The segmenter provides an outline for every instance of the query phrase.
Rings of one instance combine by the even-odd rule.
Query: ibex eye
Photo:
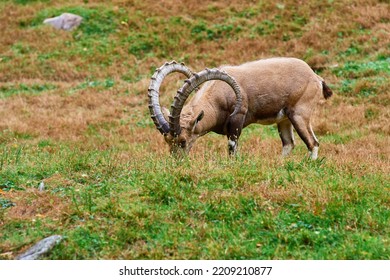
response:
[[[181,148],[185,148],[186,146],[186,141],[184,140],[179,143],[179,144]]]

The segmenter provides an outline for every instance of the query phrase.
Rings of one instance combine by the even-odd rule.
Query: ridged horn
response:
[[[193,73],[189,68],[182,63],[178,63],[175,61],[167,62],[162,66],[156,70],[151,79],[150,85],[148,89],[149,105],[150,114],[153,121],[156,127],[162,134],[166,134],[170,132],[169,122],[165,119],[161,109],[159,98],[159,90],[162,83],[166,76],[174,72],[178,72],[184,74],[188,78],[192,77]]]
[[[171,114],[169,118],[170,127],[170,131],[171,135],[175,137],[179,135],[181,131],[180,122],[180,115],[185,102],[191,93],[202,84],[207,81],[214,80],[219,80],[223,81],[227,83],[231,86],[235,93],[236,97],[236,102],[235,107],[233,112],[230,116],[234,115],[240,110],[242,103],[242,97],[240,88],[234,78],[229,75],[225,72],[218,69],[207,69],[206,69],[198,73],[194,74],[191,78],[187,79],[182,87],[178,91],[174,99],[174,102],[171,107]]]

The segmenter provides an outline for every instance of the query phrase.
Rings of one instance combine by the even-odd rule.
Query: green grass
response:
[[[35,95],[52,90],[54,90],[57,88],[55,85],[49,84],[37,84],[27,85],[23,83],[18,83],[20,84],[8,84],[1,86],[0,87],[0,99],[2,98],[6,98],[15,95]]]
[[[55,145],[54,152],[45,152],[45,147],[32,145],[24,148],[20,153],[16,150],[11,151],[1,171],[1,187],[4,192],[23,192],[25,188],[36,188],[39,182],[59,173],[69,181],[68,185],[46,183],[47,192],[60,198],[69,205],[70,210],[55,219],[45,218],[7,222],[0,239],[15,249],[41,235],[61,234],[66,237],[64,243],[53,250],[49,258],[60,259],[121,258],[164,259],[169,258],[192,259],[389,259],[389,212],[387,206],[389,195],[389,176],[379,173],[355,175],[356,171],[365,167],[357,166],[348,170],[324,158],[314,162],[307,159],[268,163],[244,154],[234,161],[211,153],[204,163],[188,160],[179,163],[170,158],[144,156],[142,166],[132,161],[120,160],[119,151],[109,150],[96,152]],[[2,199],[2,218],[7,208],[12,206],[12,201]]]
[[[83,34],[87,36],[96,36],[103,37],[115,32],[118,25],[118,16],[125,13],[125,11],[121,10],[118,12],[111,11],[113,10],[108,7],[102,6],[98,6],[95,8],[90,8],[79,6],[71,7],[73,6],[67,7],[66,6],[61,8],[49,8],[41,10],[39,12],[31,21],[25,22],[23,21],[19,23],[23,27],[36,27],[41,26],[44,19],[55,16],[59,15],[66,12],[75,14],[80,15],[83,19],[83,23],[80,28]]]
[[[348,4],[336,1],[297,1],[244,3],[232,1],[230,6],[210,1],[204,5],[180,6],[172,0],[162,4],[151,1],[66,1],[64,5],[45,0],[8,0],[0,3],[1,23],[11,14],[9,28],[0,31],[4,39],[0,43],[0,215],[0,259],[12,258],[45,237],[58,233],[66,238],[44,258],[51,259],[366,259],[390,259],[389,194],[388,114],[389,42],[383,26],[388,25],[388,16],[379,12],[388,6],[382,1],[370,3],[355,0]],[[227,64],[234,64],[269,56],[296,56],[312,63],[334,92],[334,96],[319,108],[314,124],[321,146],[318,161],[308,160],[306,148],[296,135],[297,145],[291,157],[279,159],[281,145],[276,127],[252,125],[244,129],[240,141],[240,152],[237,158],[227,158],[225,138],[211,133],[199,140],[191,155],[180,162],[170,156],[149,115],[146,94],[149,80],[155,69],[168,60],[182,61],[195,70]],[[41,23],[45,18],[59,15],[64,12],[79,13],[84,19],[79,28],[71,32],[57,31]],[[169,104],[178,82],[164,89],[163,101]],[[42,181],[46,184],[44,193],[37,190]]]
[[[369,97],[375,97],[379,95],[386,95],[386,88],[388,77],[390,77],[390,59],[379,55],[374,61],[349,61],[339,67],[334,68],[332,72],[338,77],[342,78],[341,82],[338,86],[338,90],[340,94],[349,97],[358,97],[363,100]]]

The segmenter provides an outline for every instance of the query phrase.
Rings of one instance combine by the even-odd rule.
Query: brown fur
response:
[[[303,61],[295,58],[270,58],[247,63],[237,66],[225,66],[221,68],[236,80],[241,88],[243,99],[241,110],[235,115],[231,116],[236,100],[233,90],[226,83],[219,81],[208,81],[183,109],[180,120],[182,129],[179,146],[188,151],[197,138],[211,131],[228,136],[230,153],[235,153],[238,140],[242,129],[252,123],[269,124],[277,123],[283,146],[283,154],[288,154],[294,146],[294,139],[292,131],[293,126],[312,154],[312,158],[316,158],[319,144],[312,130],[310,119],[315,107],[322,96],[329,98],[333,93],[322,79]],[[177,141],[168,136],[167,142],[174,146]],[[197,121],[198,117],[204,111],[204,117]]]

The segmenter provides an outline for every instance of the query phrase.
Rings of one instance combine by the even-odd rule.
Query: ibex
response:
[[[288,155],[294,147],[293,127],[309,149],[311,159],[317,159],[319,143],[312,129],[311,116],[322,95],[327,100],[333,93],[321,77],[314,73],[312,69],[303,61],[295,58],[285,58],[281,57],[265,59],[250,62],[237,66],[224,66],[219,69],[207,69],[195,74],[182,63],[173,62],[165,63],[162,67],[158,68],[152,77],[148,91],[150,112],[157,129],[162,133],[173,154],[188,152],[197,138],[211,131],[227,136],[229,154],[235,154],[238,146],[238,142],[242,129],[252,123],[259,123],[265,125],[276,123],[283,146],[282,151],[283,156]],[[160,105],[159,98],[159,89],[165,77],[172,72],[180,72],[188,78],[176,94],[168,119]],[[184,105],[189,95],[203,83],[205,83],[189,102]]]

